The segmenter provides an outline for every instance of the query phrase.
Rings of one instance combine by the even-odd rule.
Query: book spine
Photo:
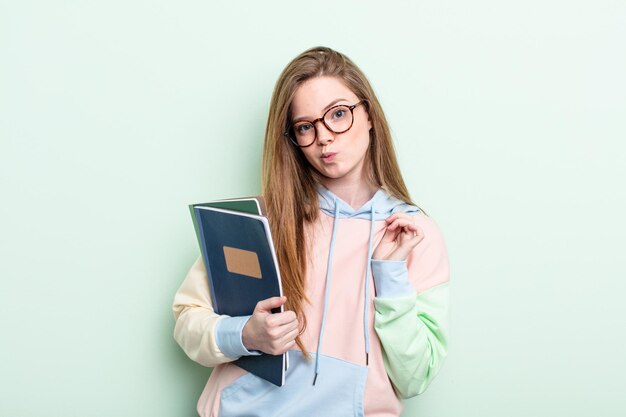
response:
[[[199,242],[201,247],[202,255],[204,262],[208,278],[208,283],[210,290],[210,294],[213,305],[213,308],[216,313],[221,314],[221,310],[219,306],[218,302],[215,296],[215,291],[213,283],[213,278],[211,274],[211,270],[205,242],[205,235],[203,230],[202,219],[199,212],[199,208],[195,208],[195,218],[197,222],[199,233]]]

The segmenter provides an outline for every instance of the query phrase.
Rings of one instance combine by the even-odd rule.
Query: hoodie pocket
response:
[[[312,359],[309,363],[303,359],[301,351],[290,351],[290,367],[286,374],[284,386],[278,387],[250,373],[245,374],[222,390],[220,402],[220,417],[233,417],[237,416],[262,417],[270,416],[301,417],[309,415],[322,415],[330,417],[363,416],[363,398],[368,368],[338,359],[320,355],[320,372],[313,386],[315,355],[311,353]]]

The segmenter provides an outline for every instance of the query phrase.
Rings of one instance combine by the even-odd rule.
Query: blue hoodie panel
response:
[[[351,206],[322,185],[318,185],[318,190],[320,210],[333,218],[337,209],[339,218],[356,218],[372,220],[372,208],[374,208],[374,221],[384,220],[393,214],[399,213],[415,214],[421,210],[416,206],[410,205],[389,195],[383,188],[379,189],[369,201],[357,209],[352,208]]]
[[[285,375],[285,385],[279,387],[250,373],[245,374],[223,389],[221,394],[220,417],[279,417],[304,417],[308,416],[343,417],[363,417],[364,393],[368,368],[324,355],[318,357],[325,371],[320,373],[314,386],[313,381],[315,373],[315,354],[311,353],[312,359],[307,362],[299,350],[290,350],[289,355],[290,366]]]

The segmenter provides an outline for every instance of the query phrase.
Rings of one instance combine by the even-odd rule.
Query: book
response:
[[[268,220],[264,215],[264,205],[261,197],[248,197],[237,199],[216,201],[189,205],[203,259],[206,267],[213,308],[216,313],[234,317],[251,315],[258,301],[275,296],[282,296],[282,290],[279,269]],[[284,385],[285,371],[288,367],[288,354],[272,355],[263,353],[259,355],[243,356],[232,363],[278,386]],[[274,313],[284,311],[282,306],[271,311]]]
[[[253,197],[245,197],[232,199],[218,200],[204,203],[190,204],[189,208],[198,242],[200,248],[202,247],[198,225],[195,210],[196,207],[211,207],[259,215],[265,216],[265,204],[263,199],[260,195]]]

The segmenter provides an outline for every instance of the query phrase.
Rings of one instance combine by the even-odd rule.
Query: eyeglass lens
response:
[[[341,105],[330,109],[323,115],[323,122],[328,129],[335,133],[342,133],[348,130],[352,124],[352,113],[349,107]],[[308,121],[301,121],[303,122],[298,122],[293,125],[293,133],[297,141],[300,146],[306,146],[310,144],[316,139],[317,129],[315,125]]]

